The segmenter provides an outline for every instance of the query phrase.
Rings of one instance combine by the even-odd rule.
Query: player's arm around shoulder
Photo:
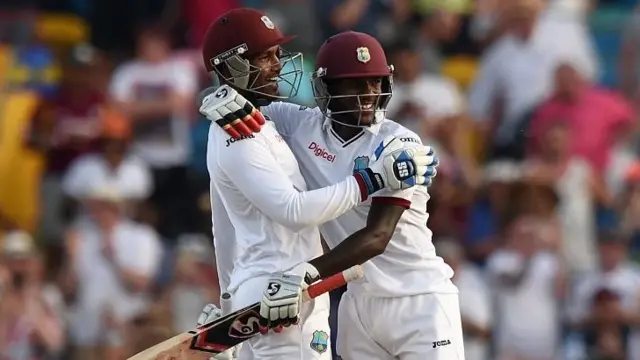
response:
[[[305,120],[310,119],[316,113],[308,107],[286,102],[274,102],[267,106],[260,109],[266,119],[274,123],[279,133],[284,137],[291,137]]]

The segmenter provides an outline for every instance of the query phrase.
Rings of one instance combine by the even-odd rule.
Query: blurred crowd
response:
[[[288,47],[305,53],[304,69],[312,70],[315,50],[324,39],[347,28],[367,32],[379,38],[397,72],[387,116],[413,130],[438,151],[441,163],[428,206],[437,251],[454,269],[459,289],[467,360],[640,360],[640,151],[637,113],[640,109],[640,4],[633,0],[241,0],[88,1],[0,0],[0,315],[0,360],[96,359],[119,360],[192,327],[204,304],[218,301],[219,293],[212,242],[209,184],[205,158],[208,123],[194,107],[198,92],[210,84],[198,51],[209,22],[226,10],[240,6],[261,7],[284,32],[300,35]],[[304,80],[295,102],[309,106],[315,103],[308,83]]]

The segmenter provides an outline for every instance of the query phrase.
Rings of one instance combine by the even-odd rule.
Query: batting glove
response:
[[[244,136],[249,136],[260,131],[261,126],[265,124],[265,118],[257,108],[230,86],[224,85],[217,88],[208,88],[201,92],[199,99],[201,99],[198,104],[199,108],[199,112],[210,120],[216,123],[235,139],[240,139]]]
[[[207,304],[203,309],[197,320],[197,325],[198,327],[212,322],[223,316],[222,310],[218,308],[215,304]],[[208,360],[233,360],[237,359],[237,355],[241,344],[231,348],[212,357]]]
[[[395,190],[404,190],[417,185],[424,186],[429,186],[437,173],[436,168],[440,163],[431,147],[412,142],[406,143],[395,137],[387,136],[379,145],[374,152],[369,167],[356,173],[356,177],[361,177],[360,183],[364,185],[363,199],[384,188]]]
[[[302,291],[306,289],[309,285],[320,279],[320,275],[315,267],[308,263],[302,263],[291,270],[280,273],[272,274],[269,280],[267,288],[264,292],[260,306],[261,324],[263,333],[271,329],[280,332],[282,327],[286,327],[299,322],[299,317],[302,304]]]

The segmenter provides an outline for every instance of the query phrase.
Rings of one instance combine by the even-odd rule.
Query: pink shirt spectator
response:
[[[557,97],[553,97],[542,104],[532,120],[530,129],[534,151],[537,147],[536,142],[548,127],[557,121],[566,121],[572,134],[572,143],[571,147],[572,155],[583,157],[597,170],[604,170],[607,166],[611,150],[617,141],[620,134],[629,129],[634,121],[634,112],[631,106],[619,95],[610,91],[590,86],[578,100],[570,102]]]

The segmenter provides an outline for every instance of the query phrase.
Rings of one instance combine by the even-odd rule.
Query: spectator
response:
[[[390,51],[392,62],[395,66],[394,79],[394,92],[387,109],[389,117],[394,119],[421,136],[424,140],[437,138],[438,128],[443,127],[455,127],[455,122],[460,120],[464,112],[464,103],[462,95],[454,82],[442,76],[423,73],[419,51],[407,42],[399,43]]]
[[[60,293],[55,287],[43,282],[42,264],[40,255],[37,250],[30,235],[21,231],[7,233],[2,240],[2,247],[0,267],[0,301],[0,358],[4,360],[44,360],[60,355],[65,343],[64,323],[62,318],[61,301]]]
[[[415,37],[420,53],[422,67],[427,73],[438,74],[441,72],[442,63],[444,59],[441,49],[442,45],[449,43],[454,40],[459,33],[461,28],[460,12],[464,10],[464,1],[452,1],[444,2],[428,0],[414,1],[418,20],[418,32]]]
[[[555,90],[551,97],[540,106],[531,122],[531,137],[535,143],[539,134],[559,119],[563,119],[567,122],[569,130],[572,134],[571,155],[584,158],[598,173],[602,173],[609,168],[609,161],[613,149],[623,138],[624,134],[630,133],[636,128],[633,110],[623,98],[615,93],[596,87],[583,77],[571,62],[563,62],[555,69]],[[607,205],[607,199],[601,197],[597,199],[602,205]]]
[[[41,188],[42,205],[41,231],[49,241],[61,242],[65,221],[65,203],[61,187],[61,178],[72,161],[80,156],[94,151],[100,131],[100,121],[98,114],[104,103],[103,93],[96,86],[101,60],[97,50],[85,45],[79,45],[72,49],[65,62],[60,93],[50,101],[44,101],[35,115],[29,142],[36,148],[44,152],[47,160],[45,174]]]
[[[314,0],[315,13],[318,15],[321,38],[325,39],[342,31],[351,30],[367,33],[375,36],[388,35],[391,31],[385,31],[384,26],[388,24],[389,16],[399,24],[406,20],[410,9],[410,1],[404,0],[400,0],[391,2],[382,0]],[[380,39],[383,43],[391,39]]]
[[[491,290],[485,280],[484,274],[475,266],[465,259],[464,251],[457,241],[450,239],[442,239],[435,242],[437,252],[454,271],[453,281],[460,292],[460,304],[463,327],[465,338],[464,344],[465,350],[465,360],[490,360],[489,354],[493,316],[492,311]]]
[[[517,186],[522,176],[521,165],[510,161],[496,161],[486,165],[484,172],[484,181],[470,208],[464,243],[469,259],[478,265],[484,265],[485,261],[497,247],[499,237],[506,225],[511,219],[514,208],[511,200],[516,194]]]
[[[598,343],[597,339],[604,337],[620,337],[617,333],[620,328],[630,328],[640,325],[640,273],[635,265],[629,262],[626,254],[628,246],[627,239],[615,232],[607,231],[601,233],[599,237],[599,252],[600,267],[579,279],[575,288],[572,299],[572,306],[569,313],[572,325],[576,329],[587,331],[587,335],[591,335],[591,342],[587,341],[587,346],[594,346]],[[623,339],[623,343],[627,343],[626,351],[630,359],[640,358],[640,343],[637,331],[631,331],[628,338]],[[606,332],[598,332],[602,328]]]
[[[133,148],[136,155],[149,164],[153,172],[154,190],[151,200],[158,214],[158,225],[161,235],[175,241],[178,235],[185,230],[189,207],[192,201],[188,192],[189,131],[191,111],[197,84],[197,80],[192,68],[185,62],[172,59],[168,34],[161,29],[150,27],[143,30],[138,37],[138,51],[136,59],[125,63],[116,70],[110,88],[111,96],[117,109],[130,118],[133,124]]]
[[[198,235],[185,236],[181,237],[180,241],[177,247],[177,256],[175,278],[168,291],[169,308],[173,320],[172,329],[174,333],[179,333],[193,329],[194,324],[194,317],[206,304],[211,303],[219,304],[220,298],[220,292],[218,282],[211,259],[215,258],[210,240]]]
[[[470,92],[469,99],[469,108],[472,116],[478,121],[487,145],[491,146],[491,154],[495,157],[521,158],[523,156],[522,137],[524,125],[530,114],[551,92],[553,74],[559,61],[568,58],[579,59],[579,69],[589,78],[595,77],[596,69],[596,61],[585,27],[578,22],[560,21],[543,12],[539,0],[515,0],[508,3],[504,13],[506,30],[504,35],[500,36],[482,56],[479,72]]]
[[[70,230],[66,240],[67,264],[63,278],[65,291],[68,299],[72,299],[72,312],[70,322],[70,336],[75,349],[75,359],[87,360],[99,358],[99,354],[105,353],[106,359],[118,359],[126,355],[133,345],[128,343],[129,333],[135,330],[135,319],[145,314],[150,305],[150,290],[162,256],[160,244],[157,235],[152,229],[123,218],[121,208],[121,197],[113,188],[98,185],[92,189],[85,201],[90,216]]]
[[[127,203],[129,210],[134,210],[133,206],[144,200],[150,195],[152,188],[151,174],[146,164],[129,152],[129,145],[131,134],[131,127],[129,121],[121,115],[113,111],[103,110],[100,115],[102,126],[98,151],[94,154],[88,154],[74,160],[63,179],[63,190],[66,196],[79,200],[88,195],[92,186],[99,184],[109,185],[118,191]]]
[[[496,302],[497,318],[495,330],[496,342],[496,359],[501,360],[513,359],[534,360],[553,360],[558,355],[560,334],[560,323],[558,315],[559,294],[563,286],[560,262],[556,254],[541,249],[541,234],[534,218],[526,216],[516,219],[507,230],[503,248],[494,252],[488,260],[487,269],[494,291]]]
[[[570,272],[577,273],[592,270],[596,267],[595,214],[594,202],[599,198],[603,201],[608,201],[608,196],[602,182],[596,176],[591,167],[585,160],[571,155],[570,150],[571,138],[569,124],[560,120],[551,125],[538,138],[539,150],[534,157],[527,160],[524,165],[525,172],[525,179],[529,184],[548,187],[554,192],[553,196],[557,196],[558,204],[557,212],[559,224],[559,245]],[[556,214],[554,207],[552,216]]]

